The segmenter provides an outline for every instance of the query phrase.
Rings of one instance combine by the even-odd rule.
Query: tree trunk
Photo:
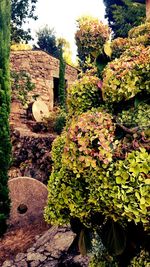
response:
[[[150,22],[150,0],[146,0],[146,20]]]

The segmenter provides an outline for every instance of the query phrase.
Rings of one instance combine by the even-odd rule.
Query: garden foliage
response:
[[[0,235],[2,235],[6,228],[6,221],[9,215],[10,203],[9,199],[7,182],[8,180],[8,174],[7,174],[9,166],[10,160],[10,154],[11,148],[9,130],[9,116],[10,106],[9,108],[10,102],[10,85],[9,62],[9,54],[10,32],[10,0],[2,0],[0,3]]]
[[[149,154],[150,146],[149,138],[150,134],[149,126],[150,82],[150,47],[147,42],[139,42],[139,38],[148,34],[148,24],[134,29],[129,33],[130,38],[114,40],[112,46],[112,59],[101,73],[99,67],[96,74],[94,65],[93,75],[89,75],[89,70],[69,88],[67,102],[69,121],[63,133],[53,142],[52,157],[54,163],[48,186],[49,193],[47,206],[45,210],[45,218],[49,223],[62,224],[71,223],[74,230],[78,223],[73,224],[73,220],[80,222],[80,229],[79,248],[82,253],[92,253],[93,257],[90,262],[90,267],[105,266],[136,266],[136,256],[140,266],[149,266],[148,244],[150,211],[150,158]],[[95,38],[90,37],[89,50],[95,47]],[[101,45],[98,57],[108,53],[106,49]],[[82,40],[88,50],[88,40],[86,32]],[[92,32],[88,29],[94,24],[89,24],[87,32]],[[101,38],[101,32],[99,32],[97,38]],[[134,39],[133,45],[129,43]],[[116,46],[120,43],[120,47]]]
[[[12,43],[18,43],[22,41],[27,43],[28,41],[32,40],[31,34],[31,30],[28,28],[26,31],[24,28],[24,24],[28,22],[30,19],[37,20],[37,17],[34,12],[36,12],[35,11],[37,0],[11,0],[11,39]]]
[[[100,90],[98,86],[99,79],[97,77],[89,75],[85,75],[78,80],[74,81],[76,82],[68,89],[67,100],[67,104],[69,115],[71,116],[75,114],[78,115],[89,110],[89,109],[98,107],[100,102]]]
[[[111,28],[116,39],[118,37],[123,37],[123,38],[127,37],[128,33],[129,30],[134,27],[143,23],[146,15],[145,8],[145,0],[103,0],[105,7],[106,14],[105,16],[108,20],[109,25]]]
[[[103,51],[103,46],[109,39],[110,34],[110,30],[108,26],[99,21],[98,19],[86,16],[82,16],[84,17],[79,18],[77,22],[78,22],[78,29],[75,35],[75,38],[77,46],[78,56],[80,60],[80,64],[82,67],[84,63],[87,58],[90,57],[91,59],[95,59],[95,58],[99,53]]]
[[[32,83],[30,75],[24,71],[17,72],[15,71],[11,71],[11,88],[13,92],[13,98],[15,98],[19,100],[23,106],[27,106],[27,105],[29,101],[28,96],[28,92],[32,91],[35,87],[34,83]]]
[[[59,58],[59,77],[58,94],[58,100],[60,107],[65,108],[66,104],[66,90],[65,86],[66,88],[65,81],[65,70],[66,66],[63,56],[63,43],[60,43],[59,48],[59,55],[60,53]]]

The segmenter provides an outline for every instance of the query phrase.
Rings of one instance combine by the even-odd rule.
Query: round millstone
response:
[[[34,222],[39,221],[39,219],[43,220],[43,215],[44,207],[46,206],[47,198],[48,193],[47,188],[43,183],[39,182],[39,181],[29,177],[19,177],[12,179],[8,182],[9,190],[9,194],[11,201],[11,208],[9,221],[8,223],[12,225],[16,224],[23,225],[27,223],[31,223]]]
[[[43,118],[48,118],[49,114],[49,110],[47,105],[46,105],[44,101],[38,100],[34,102],[32,106],[32,113],[34,118],[36,122],[41,122],[45,119]]]

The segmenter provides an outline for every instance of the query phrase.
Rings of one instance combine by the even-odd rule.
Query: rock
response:
[[[47,232],[46,230],[46,233],[37,240],[34,246],[36,249],[42,246],[46,243],[53,238],[53,236],[57,233],[58,229],[58,227],[56,226],[51,227]]]
[[[15,261],[16,263],[22,261],[24,258],[25,260],[26,254],[24,253],[18,253],[15,259]]]
[[[51,172],[52,164],[51,156],[50,152],[53,140],[56,138],[56,134],[44,133],[34,133],[28,128],[26,124],[19,128],[20,133],[20,137],[19,138],[15,136],[13,132],[11,134],[11,139],[13,143],[12,150],[13,163],[9,171],[9,175],[11,178],[15,178],[14,167],[15,169],[16,174],[21,174],[17,176],[28,176],[36,179],[42,182],[46,183],[49,178],[50,172]],[[24,127],[25,126],[27,129],[22,128]]]
[[[37,261],[33,261],[30,263],[30,267],[38,267],[40,265],[40,261],[36,260]]]
[[[41,248],[37,249],[37,252],[41,253],[44,252],[44,247],[39,247]]]
[[[81,265],[83,267],[87,267],[89,262],[89,257],[88,256],[84,256],[84,257],[81,255],[77,255],[73,258],[73,262],[77,264],[77,263]]]
[[[25,260],[21,260],[23,261],[17,263],[17,267],[28,267],[28,265],[26,261]]]
[[[52,258],[52,261],[48,261],[40,266],[44,267],[58,267],[58,261],[57,260],[53,260]]]
[[[35,250],[35,248],[33,247],[32,247],[27,250],[27,254],[29,252],[34,252]]]
[[[64,252],[68,250],[72,243],[76,235],[71,231],[66,231],[68,232],[60,233],[62,232],[56,233],[56,234],[51,242],[46,244],[45,246],[45,250],[49,252],[51,256],[55,258],[59,258],[62,252]]]
[[[42,262],[46,260],[47,257],[44,255],[40,253],[36,252],[31,252],[27,253],[27,261],[38,261]]]
[[[6,260],[2,265],[2,267],[12,267],[13,265],[13,261],[11,260]]]

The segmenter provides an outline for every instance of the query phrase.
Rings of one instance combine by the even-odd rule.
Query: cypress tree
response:
[[[0,235],[2,235],[6,229],[6,221],[9,215],[10,205],[8,186],[7,184],[8,180],[8,170],[10,162],[11,145],[10,141],[9,124],[10,99],[10,83],[9,62],[9,58],[10,36],[10,0],[0,0]]]
[[[128,36],[128,33],[131,28],[139,25],[144,22],[146,13],[145,12],[145,0],[103,0],[104,4],[106,8],[105,12],[106,14],[105,16],[108,20],[109,25],[112,30],[113,30],[113,34],[115,38],[119,37],[123,37],[124,38]]]
[[[59,84],[58,91],[59,97],[58,95],[59,99],[59,104],[62,108],[64,107],[65,109],[65,100],[66,96],[65,87],[65,62],[63,56],[63,44],[61,44],[59,45],[60,53],[60,58],[59,56],[60,61],[59,70]]]

